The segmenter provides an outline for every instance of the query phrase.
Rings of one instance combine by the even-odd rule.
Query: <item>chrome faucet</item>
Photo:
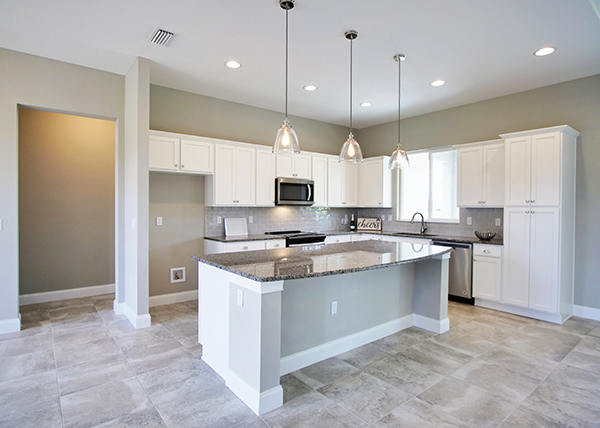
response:
[[[421,216],[421,228],[420,233],[423,234],[424,234],[427,229],[426,225],[425,227],[424,216],[419,212],[415,212],[414,216],[413,214],[411,221],[410,222],[412,225],[416,216],[419,215]]]

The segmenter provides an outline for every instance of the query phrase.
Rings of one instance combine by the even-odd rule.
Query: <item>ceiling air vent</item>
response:
[[[154,44],[156,44],[162,46],[166,46],[174,34],[174,33],[158,28],[156,28],[152,34],[152,35],[149,41]]]

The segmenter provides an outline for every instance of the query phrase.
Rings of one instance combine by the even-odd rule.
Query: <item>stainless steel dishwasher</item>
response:
[[[449,298],[460,301],[470,303],[474,302],[472,295],[472,244],[460,243],[448,241],[442,241],[434,240],[432,244],[441,246],[452,247],[453,249],[449,263]]]

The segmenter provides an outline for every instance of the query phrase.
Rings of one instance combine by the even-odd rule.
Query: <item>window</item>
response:
[[[457,158],[455,149],[442,149],[409,153],[410,168],[400,171],[398,219],[404,221],[410,220],[415,212],[421,212],[427,221],[448,222],[457,222],[459,218],[459,210],[457,206]]]

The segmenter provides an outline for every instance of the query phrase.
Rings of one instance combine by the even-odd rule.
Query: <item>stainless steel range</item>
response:
[[[321,233],[315,232],[305,232],[298,230],[288,230],[286,231],[278,231],[266,232],[265,234],[271,235],[275,235],[285,237],[286,241],[286,247],[300,246],[311,245],[317,245],[321,244],[325,241],[326,235]]]

